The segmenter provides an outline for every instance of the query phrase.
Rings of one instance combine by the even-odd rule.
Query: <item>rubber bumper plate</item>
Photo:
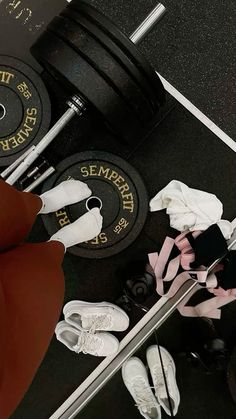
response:
[[[38,143],[47,132],[50,124],[51,112],[51,108],[48,94],[44,85],[39,75],[30,67],[21,61],[12,57],[6,56],[0,56],[0,166],[7,166],[16,160],[29,147]]]
[[[94,239],[88,242],[80,244],[69,249],[69,252],[82,257],[94,259],[109,257],[120,252],[133,243],[142,230],[146,220],[148,212],[148,197],[145,186],[140,176],[132,166],[122,159],[112,154],[99,151],[90,151],[77,154],[65,160],[58,165],[56,174],[44,184],[43,193],[64,181],[72,178],[85,182],[92,191],[92,196],[86,200],[62,209],[54,213],[43,216],[43,220],[48,233],[52,235],[61,228],[73,222],[81,216],[87,211],[95,207],[99,207],[104,220],[103,225],[103,229],[100,235]]]
[[[67,8],[75,11],[84,15],[90,19],[94,22],[108,34],[110,38],[114,40],[126,53],[136,64],[143,73],[147,77],[149,81],[152,85],[160,104],[163,104],[165,100],[165,93],[164,88],[157,74],[146,59],[140,52],[136,46],[113,22],[102,13],[94,7],[90,1],[77,0],[73,0],[68,4]]]

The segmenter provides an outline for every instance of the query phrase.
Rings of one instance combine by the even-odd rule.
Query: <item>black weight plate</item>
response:
[[[119,135],[120,139],[124,139],[132,143],[143,131],[143,127],[136,116],[124,101],[87,61],[77,52],[51,32],[45,31],[39,38],[36,44],[36,50],[33,48],[33,52],[36,57],[49,71],[54,76],[70,90],[72,94],[78,94],[87,102],[102,114],[108,125]]]
[[[155,71],[151,66],[132,41],[109,19],[88,2],[81,0],[72,0],[67,7],[71,9],[75,10],[83,14],[93,21],[103,29],[124,51],[136,64],[139,68],[148,78],[154,89],[160,104],[163,104],[165,101],[165,91],[163,86],[158,76]]]
[[[88,62],[98,71],[100,75],[106,79],[109,83],[135,112],[138,118],[145,122],[150,122],[154,115],[151,107],[148,101],[144,96],[138,86],[131,77],[98,41],[89,35],[83,28],[73,21],[63,17],[57,17],[48,25],[48,30],[53,32],[77,51],[81,53]]]
[[[56,174],[45,183],[43,190],[44,192],[52,188],[65,180],[72,178],[85,182],[91,188],[93,197],[76,204],[67,207],[54,213],[43,217],[44,225],[51,236],[58,230],[68,224],[73,222],[87,212],[87,208],[91,204],[90,210],[93,206],[93,201],[97,200],[102,202],[102,206],[101,213],[104,219],[102,232],[97,238],[88,242],[80,244],[69,249],[72,254],[87,258],[103,258],[111,256],[120,252],[129,246],[137,237],[140,233],[145,223],[148,212],[148,198],[146,189],[140,176],[135,169],[122,159],[112,154],[98,151],[90,151],[77,154],[65,160],[58,165]]]
[[[132,77],[142,90],[144,94],[149,100],[152,104],[155,114],[159,108],[159,102],[153,88],[147,79],[147,78],[132,61],[127,54],[123,52],[121,48],[102,30],[95,24],[84,16],[79,14],[75,10],[65,9],[61,14],[61,16],[67,17],[80,25],[100,42],[115,58],[123,66],[125,70],[129,72]]]
[[[29,147],[38,143],[47,132],[50,124],[51,111],[49,97],[45,87],[39,75],[30,67],[21,61],[12,57],[6,56],[0,56],[0,166],[7,166],[16,160]]]

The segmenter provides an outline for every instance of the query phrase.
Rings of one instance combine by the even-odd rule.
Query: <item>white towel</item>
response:
[[[215,195],[195,189],[190,188],[182,182],[175,180],[173,180],[150,201],[150,211],[157,211],[165,209],[170,218],[170,226],[181,232],[188,230],[192,231],[195,230],[206,230],[210,225],[218,223],[219,226],[226,240],[228,240],[231,236],[233,232],[233,226],[229,221],[221,220],[223,212],[223,206],[220,200]]]

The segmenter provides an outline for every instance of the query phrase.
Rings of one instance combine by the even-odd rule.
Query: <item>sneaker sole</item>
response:
[[[108,307],[113,308],[120,313],[126,318],[128,322],[128,326],[127,328],[129,327],[129,323],[130,321],[128,315],[119,307],[111,303],[102,302],[98,303],[90,303],[77,300],[79,301],[72,301],[66,304],[63,309],[63,313],[66,319],[66,317],[68,317],[74,313],[76,313],[76,309],[78,306],[90,306]],[[123,329],[125,330],[120,330],[122,331],[127,330],[127,329]]]

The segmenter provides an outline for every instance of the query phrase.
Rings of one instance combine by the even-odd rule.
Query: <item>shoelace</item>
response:
[[[162,396],[166,395],[167,393],[164,379],[163,372],[163,371],[158,368],[156,368],[153,373],[154,379],[154,383],[155,387],[154,387],[157,392],[158,389],[158,393]],[[164,373],[167,380],[168,374],[168,367],[167,365],[164,369]]]
[[[149,392],[148,390],[152,388],[148,386],[147,386],[146,382],[140,378],[139,380],[138,380],[132,385],[135,396],[136,403],[135,406],[142,410],[146,409],[147,412],[151,412],[151,408],[156,408],[157,402],[155,404],[154,398],[155,396],[151,393],[151,389]]]
[[[97,335],[92,335],[86,332],[82,332],[80,336],[79,335],[78,343],[72,347],[76,353],[81,353],[81,352],[85,354],[90,353],[97,355],[98,351],[101,346],[101,339],[96,336]]]
[[[89,330],[89,333],[93,334],[97,330],[105,330],[111,327],[112,325],[111,315],[93,315],[91,318],[92,324]]]

